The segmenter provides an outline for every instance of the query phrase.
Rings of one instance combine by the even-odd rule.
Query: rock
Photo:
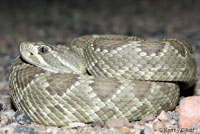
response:
[[[171,129],[174,128],[174,125],[169,122],[168,122],[166,123],[165,124],[165,128]]]
[[[46,127],[46,133],[51,134],[58,134],[59,130],[59,128],[55,127]]]
[[[12,109],[11,108],[11,100],[10,96],[6,95],[0,95],[0,111],[4,111]]]
[[[176,120],[172,119],[169,123],[173,125],[179,124],[178,123]]]
[[[131,134],[133,133],[134,134],[144,134],[144,130],[135,129],[134,128],[132,132],[131,130]],[[128,134],[129,134],[129,133],[128,132]]]
[[[159,131],[160,132],[164,130],[165,126],[163,122],[159,121],[158,121],[154,123],[153,126],[154,131]]]
[[[13,134],[14,132],[14,128],[10,126],[2,126],[4,127],[0,127],[0,134]]]
[[[192,97],[188,97],[181,100],[179,108],[180,109],[179,112],[179,127],[182,128],[190,128],[195,126],[195,124],[200,123],[200,97],[198,96],[194,96]]]
[[[88,133],[95,134],[94,132],[94,128],[89,126],[84,127],[78,128],[77,127],[77,131],[76,134],[84,134]]]
[[[170,121],[171,119],[171,118],[163,109],[160,114],[159,114],[157,118],[162,121]]]
[[[196,85],[195,89],[194,94],[198,96],[200,95],[200,81],[199,79],[196,83]],[[197,68],[197,73],[198,71],[197,76],[198,80],[200,77],[200,68]],[[199,57],[197,61],[198,61],[199,63],[200,59]]]
[[[6,116],[8,118],[12,118],[14,116],[15,112],[13,109],[8,110],[4,111],[0,114],[0,116]]]
[[[171,118],[174,119],[175,121],[178,121],[179,120],[178,112],[175,111],[168,111],[167,114],[169,114]],[[178,108],[177,108],[178,109]],[[178,110],[177,111],[178,111]]]
[[[146,125],[145,126],[144,133],[147,134],[154,134],[154,132],[153,128]]]
[[[6,125],[11,124],[13,121],[12,116],[13,118],[14,112],[15,114],[14,110],[9,110],[5,111],[4,110],[1,114],[0,112],[0,122],[1,120],[0,125],[4,125],[2,124]]]
[[[144,125],[134,124],[134,128],[137,129],[144,129]]]
[[[25,123],[30,124],[31,122],[31,121],[30,117],[23,112],[21,111],[17,111],[14,116],[13,119],[17,122],[22,125],[27,124]]]
[[[85,125],[85,124],[80,122],[75,122],[73,123],[69,123],[69,128],[71,128],[84,127]]]
[[[14,131],[15,134],[40,134],[33,128],[32,128],[24,126],[17,126]]]
[[[125,126],[123,127],[121,127],[120,130],[122,132],[129,131],[131,129]]]
[[[146,116],[141,120],[145,122],[152,121],[156,118],[155,115],[151,114]]]
[[[140,129],[140,134],[145,134],[144,129],[142,129],[141,131]]]
[[[58,129],[58,132],[55,134],[77,134],[77,129],[71,129],[66,126],[63,127]],[[47,133],[50,134],[52,133]]]
[[[153,128],[153,123],[145,123],[145,128],[146,126],[152,128]]]
[[[93,127],[104,127],[104,122],[95,122],[90,125]]]
[[[129,121],[125,120],[110,120],[106,122],[106,126],[110,128],[120,128],[124,126],[128,126],[130,124]]]

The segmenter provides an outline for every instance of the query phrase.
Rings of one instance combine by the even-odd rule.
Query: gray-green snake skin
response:
[[[70,47],[58,45],[49,45],[42,42],[25,42],[20,45],[20,55],[13,63],[10,68],[9,83],[11,97],[17,109],[24,111],[33,121],[43,125],[58,126],[63,126],[73,122],[84,122],[82,123],[105,121],[112,119],[139,120],[150,114],[159,114],[163,109],[165,111],[174,109],[179,99],[179,90],[178,83],[190,84],[195,80],[196,68],[191,46],[183,41],[171,38],[158,41],[150,42],[137,37],[120,35],[89,35],[74,39],[70,45]]]

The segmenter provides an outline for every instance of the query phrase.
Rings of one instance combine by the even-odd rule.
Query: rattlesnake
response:
[[[150,114],[158,114],[163,110],[167,111],[175,108],[179,97],[179,92],[178,83],[182,83],[191,84],[194,80],[196,71],[196,67],[192,51],[191,46],[184,42],[177,39],[165,39],[158,41],[150,42],[136,37],[121,35],[90,35],[86,36],[82,36],[73,40],[70,47],[59,45],[49,45],[42,42],[25,42],[20,44],[20,55],[10,67],[9,84],[11,97],[17,109],[24,111],[34,121],[41,124],[55,126],[62,126],[72,122],[85,122],[83,123],[105,121],[112,119],[123,119],[131,121],[135,120],[139,120]]]

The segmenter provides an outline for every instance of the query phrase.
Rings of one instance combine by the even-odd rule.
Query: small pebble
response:
[[[73,123],[69,123],[69,128],[75,128],[80,127],[84,127],[86,124],[80,122],[77,122]]]
[[[153,128],[153,124],[151,123],[146,123],[145,126],[147,126],[151,128]]]
[[[121,126],[120,131],[129,131],[131,129],[125,126],[123,127],[122,128]]]
[[[15,111],[12,109],[4,111],[0,114],[0,116],[6,116],[7,118],[11,118],[15,115]]]
[[[125,120],[110,120],[106,122],[106,126],[110,128],[119,128],[124,126],[128,126],[130,124],[129,121]]]
[[[46,133],[53,134],[58,134],[59,128],[55,127],[47,127],[46,129]]]
[[[173,125],[177,124],[177,121],[173,119],[168,122]]]
[[[93,127],[98,127],[96,126],[100,127],[103,127],[104,125],[104,123],[102,122],[95,122],[90,125]]]
[[[30,117],[23,112],[21,111],[17,111],[14,116],[14,120],[17,122],[22,125],[26,124],[30,124],[31,122],[31,121]]]
[[[169,111],[167,112],[170,116],[170,117],[176,121],[180,120],[179,119],[179,117],[178,112],[173,111]],[[178,108],[177,107],[177,109],[178,109]]]
[[[0,122],[1,120],[0,125],[3,125],[8,124],[9,120],[10,119],[6,117],[8,116],[0,116]]]
[[[144,118],[141,120],[145,122],[152,121],[156,118],[155,115],[151,114],[149,115],[144,117]]]
[[[160,114],[159,114],[157,118],[162,121],[170,121],[171,119],[171,118],[163,109]]]
[[[0,93],[0,111],[6,111],[11,109],[11,100],[10,96],[6,95],[1,95]]]
[[[11,126],[1,126],[0,129],[0,134],[14,134],[14,128]]]
[[[14,130],[14,133],[17,134],[40,134],[33,128],[28,127],[24,126],[19,126],[21,125],[17,126]]]
[[[147,134],[154,134],[154,132],[153,128],[146,125],[145,126],[144,133]]]
[[[71,129],[65,126],[66,127],[62,127],[62,129],[58,129],[58,130],[57,134],[77,134],[77,132],[78,134],[77,129]],[[50,132],[50,134],[51,134],[51,133]]]
[[[144,125],[134,124],[134,128],[137,129],[141,130],[144,129]]]
[[[158,121],[153,124],[153,129],[156,131],[160,131],[164,129],[164,123],[160,121]]]
[[[140,130],[136,129],[134,133],[135,134],[144,134],[144,130]]]
[[[170,128],[174,128],[173,124],[172,124],[168,122],[165,123],[165,128],[172,129]]]

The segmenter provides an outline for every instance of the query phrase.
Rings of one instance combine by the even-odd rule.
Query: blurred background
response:
[[[0,3],[0,88],[1,93],[7,94],[8,88],[8,84],[7,80],[8,76],[8,67],[16,56],[19,55],[18,47],[21,41],[42,41],[50,43],[59,43],[68,44],[75,38],[81,35],[92,34],[121,34],[137,36],[152,40],[160,39],[164,37],[181,37],[190,41],[195,51],[195,55],[198,65],[200,60],[199,51],[200,53],[200,0],[167,0],[163,1],[159,0],[115,0],[82,0],[78,1],[74,0],[17,0],[2,0]],[[198,69],[199,71],[199,64]]]

